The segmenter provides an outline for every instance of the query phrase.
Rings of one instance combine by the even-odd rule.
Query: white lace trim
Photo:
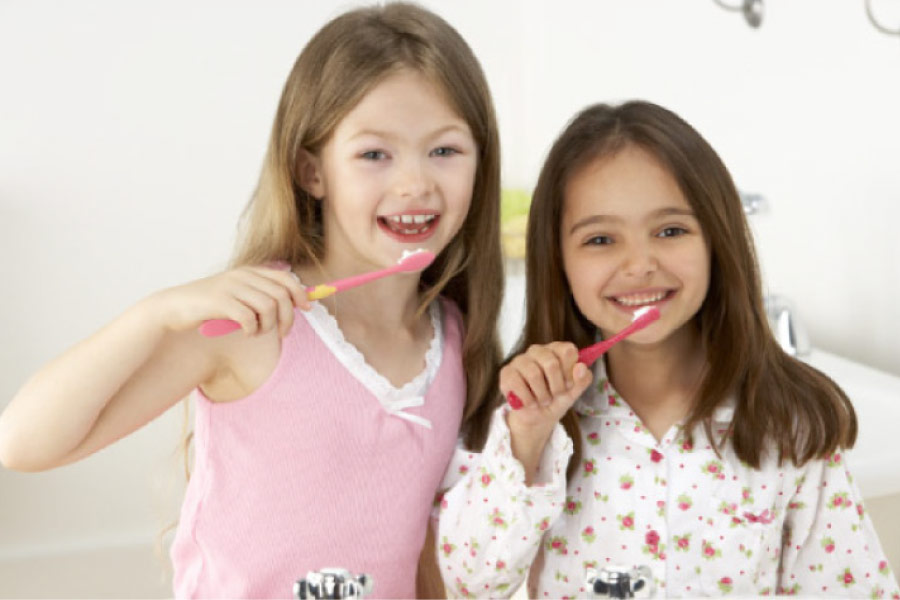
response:
[[[389,413],[431,429],[431,422],[422,417],[404,412],[405,408],[424,406],[426,393],[441,364],[443,347],[443,334],[440,304],[436,299],[428,308],[434,334],[425,356],[425,367],[416,377],[399,388],[395,387],[389,380],[367,363],[364,356],[351,342],[347,341],[336,320],[320,302],[313,302],[311,311],[300,311],[323,342],[348,371],[374,395]]]

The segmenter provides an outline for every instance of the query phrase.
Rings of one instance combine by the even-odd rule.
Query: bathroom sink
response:
[[[864,498],[872,498],[900,493],[900,377],[864,365],[818,349],[814,349],[800,359],[830,376],[848,395],[856,411],[859,426],[856,446],[847,452],[848,466]]]

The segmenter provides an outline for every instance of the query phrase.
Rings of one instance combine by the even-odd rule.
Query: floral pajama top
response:
[[[694,433],[694,446],[686,442],[677,424],[658,442],[608,383],[602,360],[595,369],[595,385],[574,405],[580,420],[584,455],[575,476],[567,483],[565,471],[573,444],[559,424],[545,450],[535,484],[525,487],[523,466],[512,456],[504,406],[495,413],[483,453],[458,451],[444,484],[456,483],[440,498],[438,536],[440,568],[451,597],[509,597],[527,576],[530,599],[588,597],[587,568],[648,566],[652,570],[656,597],[796,594],[810,596],[900,598],[899,590],[841,454],[810,462],[799,469],[788,462],[781,466],[769,455],[757,471],[740,462],[729,443],[718,458],[700,426]],[[714,414],[713,433],[721,436],[732,418],[733,408],[722,406]]]

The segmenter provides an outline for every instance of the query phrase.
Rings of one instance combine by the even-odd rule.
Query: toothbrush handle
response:
[[[199,332],[204,336],[209,337],[216,337],[228,334],[241,328],[240,324],[235,321],[227,319],[211,319],[203,322],[199,328]]]
[[[240,324],[235,321],[227,319],[211,319],[203,322],[199,328],[199,332],[206,337],[217,337],[229,334],[241,328]],[[310,300],[318,300],[329,296],[344,288],[338,288],[335,283],[329,284],[322,284],[315,286],[310,286],[306,288],[307,298]]]

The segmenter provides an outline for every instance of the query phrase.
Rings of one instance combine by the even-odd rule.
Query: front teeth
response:
[[[397,223],[412,224],[412,223],[419,224],[430,223],[436,216],[432,214],[430,215],[398,215],[386,217],[387,220]]]
[[[666,296],[666,292],[659,292],[655,294],[642,294],[623,297],[615,297],[618,303],[628,307],[639,306],[660,301]]]
[[[395,215],[384,217],[384,220],[393,231],[405,235],[413,235],[425,232],[430,227],[437,216],[436,214],[417,214],[413,215],[405,214],[403,215]]]

